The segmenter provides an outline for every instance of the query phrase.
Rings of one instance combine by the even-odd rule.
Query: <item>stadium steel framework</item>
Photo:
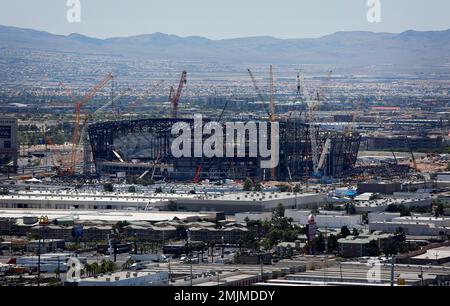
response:
[[[174,158],[171,153],[171,142],[176,137],[171,134],[172,125],[179,121],[186,122],[193,128],[194,123],[193,119],[146,119],[123,121],[116,121],[93,124],[89,126],[88,132],[97,173],[104,175],[122,173],[139,176],[149,172],[156,179],[164,178],[183,181],[194,179],[198,167],[202,164],[201,179],[244,179],[248,177],[256,179],[270,179],[271,171],[260,168],[261,158],[248,156],[248,138],[246,146],[246,157],[222,158]],[[275,172],[277,180],[300,180],[314,175],[311,145],[311,133],[315,133],[319,152],[321,153],[328,138],[332,141],[322,169],[320,176],[341,177],[354,167],[357,159],[361,137],[356,132],[350,135],[335,131],[324,130],[315,125],[306,124],[296,120],[280,121],[280,162]],[[204,119],[203,124],[209,122]]]

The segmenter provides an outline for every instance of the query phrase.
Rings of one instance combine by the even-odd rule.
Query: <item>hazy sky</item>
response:
[[[100,38],[161,32],[183,36],[198,35],[215,39],[250,36],[267,35],[284,38],[316,37],[344,30],[365,30],[379,32],[399,32],[410,29],[419,30],[440,30],[450,28],[450,0],[380,0],[382,7],[382,23],[369,23],[366,18],[367,11],[366,0],[81,0],[82,22],[78,24],[68,23],[66,19],[66,0],[0,0],[0,24],[37,29],[59,34],[79,33]]]

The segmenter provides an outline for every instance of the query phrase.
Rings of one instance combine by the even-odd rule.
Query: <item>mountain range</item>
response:
[[[362,66],[379,65],[410,66],[441,66],[450,64],[450,30],[421,32],[412,30],[397,34],[389,33],[357,32],[339,32],[318,38],[298,39],[280,39],[267,36],[214,40],[198,36],[182,37],[160,33],[104,39],[99,39],[78,34],[62,35],[57,35],[41,31],[5,26],[0,26],[0,48],[14,48],[86,54],[93,54],[162,60],[204,61],[230,63],[248,63],[321,64]]]

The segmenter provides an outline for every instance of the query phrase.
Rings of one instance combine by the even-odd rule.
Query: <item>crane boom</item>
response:
[[[177,118],[178,114],[178,108],[179,102],[182,92],[183,89],[187,82],[187,71],[183,71],[181,77],[178,88],[176,93],[174,93],[174,90],[172,86],[170,96],[170,101],[172,105],[172,118]]]
[[[82,106],[90,101],[98,91],[105,87],[108,82],[113,79],[113,76],[110,72],[101,82],[96,85],[79,101],[75,103],[75,118],[73,136],[72,145],[71,162],[69,170],[69,174],[74,174],[76,170],[77,155],[78,147],[78,143],[79,130],[80,126],[81,110]]]

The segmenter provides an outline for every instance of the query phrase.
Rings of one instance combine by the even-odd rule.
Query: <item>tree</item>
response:
[[[348,215],[352,215],[356,214],[356,209],[354,204],[348,203],[345,206],[346,214]]]
[[[293,192],[296,193],[300,193],[301,191],[301,186],[298,184],[294,187]]]
[[[351,235],[351,233],[347,226],[343,226],[341,229],[341,234],[340,232],[341,237],[345,238]]]
[[[156,187],[155,193],[159,194],[157,193],[163,193],[162,187],[158,187],[157,189]]]
[[[353,228],[353,230],[352,235],[356,237],[357,236],[359,236],[359,231],[355,228]]]
[[[338,251],[338,237],[332,234],[328,237],[327,242],[328,251],[331,252]]]
[[[110,193],[114,191],[114,188],[112,184],[110,183],[105,183],[103,186],[104,191],[106,192],[110,192]]]
[[[386,210],[386,212],[393,213],[398,212],[398,208],[396,204],[389,204]]]
[[[258,192],[262,191],[262,187],[261,182],[260,184],[259,182],[255,184],[254,191]]]
[[[122,233],[125,227],[131,224],[128,223],[130,222],[124,221],[120,221],[118,222],[114,225],[113,226],[113,230],[118,231],[116,232]]]
[[[251,191],[253,187],[253,181],[249,178],[247,178],[244,183],[243,189],[245,190],[243,191]]]
[[[444,215],[444,210],[445,208],[443,204],[441,203],[439,203],[436,208],[435,211],[435,217],[437,218],[443,215]]]
[[[280,218],[284,217],[285,212],[285,208],[284,208],[283,204],[279,203],[274,212],[274,218]]]
[[[366,253],[368,256],[372,256],[375,257],[380,255],[380,252],[376,240],[371,240],[367,246],[366,249]]]
[[[136,193],[136,187],[135,186],[131,186],[128,188],[128,192],[131,193]]]
[[[315,248],[317,252],[322,253],[325,251],[325,240],[322,234],[323,233],[319,233],[318,237],[316,237],[315,242]]]
[[[170,200],[172,201],[169,201],[168,207],[167,207],[169,211],[178,211],[178,205],[176,201]]]
[[[183,240],[187,239],[187,228],[183,225],[180,224],[176,226],[176,230],[177,236],[179,239]]]
[[[411,212],[410,211],[405,205],[401,204],[398,207],[398,209],[400,213],[401,217],[407,216],[411,216]]]

